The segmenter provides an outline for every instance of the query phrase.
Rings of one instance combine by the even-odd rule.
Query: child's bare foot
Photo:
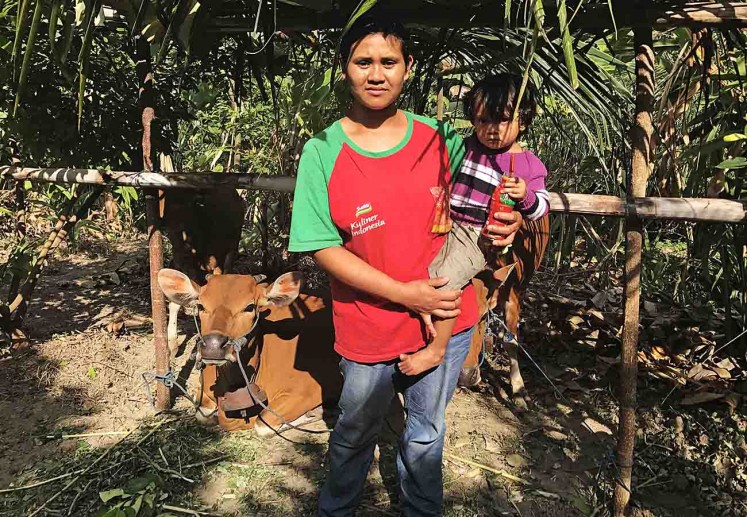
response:
[[[434,346],[428,346],[412,354],[402,354],[400,357],[399,370],[404,374],[410,376],[418,375],[442,363],[443,362],[444,354],[434,349]]]

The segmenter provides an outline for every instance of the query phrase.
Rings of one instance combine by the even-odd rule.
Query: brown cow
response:
[[[339,396],[342,381],[338,366],[339,358],[333,350],[334,339],[329,299],[299,294],[301,275],[297,273],[285,273],[268,288],[248,275],[212,275],[202,288],[179,271],[164,269],[159,274],[159,285],[169,300],[181,306],[198,304],[202,339],[197,358],[207,363],[204,373],[204,388],[199,415],[210,415],[217,406],[217,421],[223,429],[230,431],[254,427],[260,436],[272,435],[286,421],[293,421],[326,402],[336,401]],[[234,339],[248,338],[237,356],[233,345]],[[261,391],[266,392],[268,411],[255,398],[262,399]],[[237,360],[244,366],[249,383],[241,373]]]
[[[243,201],[235,189],[226,186],[213,189],[201,190],[170,190],[161,199],[160,209],[166,234],[172,245],[173,253],[172,266],[200,284],[204,284],[208,274],[230,273],[237,255],[243,222],[245,206]],[[168,345],[172,355],[176,353],[178,347],[177,334],[177,317],[180,305],[170,302],[167,332]]]
[[[489,306],[492,310],[502,303],[504,310],[505,324],[518,340],[518,332],[521,298],[533,274],[540,265],[549,240],[549,215],[534,221],[524,220],[522,227],[517,234],[512,247],[512,252],[499,257],[496,265],[501,267],[495,271],[495,280],[489,282],[489,288],[477,278],[473,283],[478,294],[478,300],[489,300],[480,307],[484,314]],[[471,347],[460,376],[459,384],[466,387],[475,386],[480,380],[478,363],[486,325],[484,317],[480,323],[473,339]],[[518,361],[518,348],[515,342],[503,342],[510,362],[510,379],[514,403],[521,409],[526,409],[526,392]]]

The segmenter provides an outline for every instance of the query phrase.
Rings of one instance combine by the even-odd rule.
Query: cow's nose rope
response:
[[[490,328],[493,323],[499,323],[503,328],[505,332],[503,340],[504,343],[510,343],[516,345],[529,359],[539,372],[540,372],[553,388],[555,392],[561,399],[570,404],[570,403],[545,372],[533,358],[529,353],[524,346],[519,343],[516,337],[508,328],[505,322],[498,315],[494,310],[488,307],[488,313],[486,336],[487,337],[488,333],[495,336],[495,335]],[[485,340],[483,338],[483,358],[484,360]],[[482,360],[479,365],[480,367],[482,364]]]
[[[148,400],[151,406],[155,408],[155,404],[149,382],[154,380],[162,383],[168,388],[177,387],[192,404],[196,413],[200,413],[204,418],[211,418],[217,411],[217,409],[206,414],[202,409],[198,402],[190,396],[186,389],[179,384],[177,378],[170,368],[164,375],[159,375],[152,371],[143,372],[141,375],[145,387]],[[203,370],[200,368],[200,398],[201,400],[204,384],[204,377]]]

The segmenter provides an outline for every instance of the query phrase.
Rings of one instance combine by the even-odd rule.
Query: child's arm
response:
[[[545,179],[547,175],[547,171],[544,165],[539,159],[532,155],[532,160],[530,161],[531,169],[525,180],[526,182],[526,192],[524,197],[521,201],[517,202],[516,209],[528,220],[537,220],[546,215],[549,211],[550,206],[548,193],[545,186]]]

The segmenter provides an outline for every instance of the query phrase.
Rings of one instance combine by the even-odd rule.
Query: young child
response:
[[[549,197],[545,187],[546,167],[532,152],[522,148],[517,140],[530,125],[536,113],[536,94],[533,87],[528,84],[521,100],[519,108],[515,110],[522,81],[522,76],[511,74],[500,74],[486,77],[477,83],[464,100],[465,115],[472,121],[474,128],[473,134],[465,140],[466,153],[460,170],[452,180],[450,199],[451,228],[446,243],[429,267],[430,278],[449,277],[449,283],[441,289],[461,289],[478,273],[486,268],[486,258],[481,250],[481,233],[487,222],[492,192],[499,184],[503,183],[503,192],[516,202],[514,207],[525,219],[534,220],[542,217],[549,212]],[[438,320],[432,324],[430,316],[422,316],[432,340],[426,347],[412,354],[400,356],[399,370],[406,375],[417,375],[441,363],[454,325],[454,319]]]

